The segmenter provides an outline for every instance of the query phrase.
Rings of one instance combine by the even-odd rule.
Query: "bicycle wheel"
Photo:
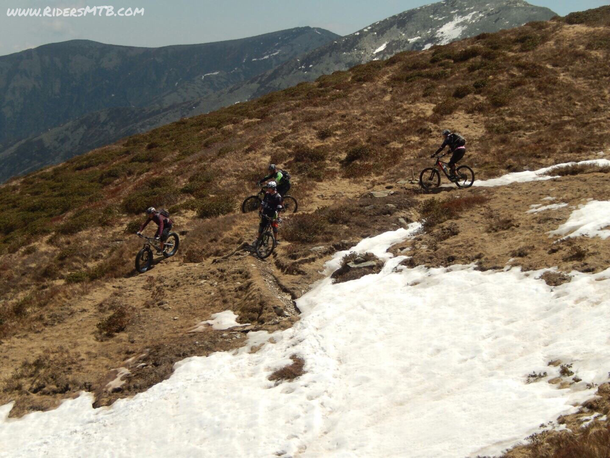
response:
[[[283,197],[283,206],[286,212],[289,213],[294,213],[296,212],[298,208],[298,204],[297,200],[293,197],[289,195],[287,195]]]
[[[178,251],[179,245],[179,239],[178,234],[174,233],[169,233],[165,241],[162,254],[163,253],[164,258],[168,258],[174,255]]]
[[[420,187],[425,191],[429,191],[434,188],[440,187],[440,174],[436,169],[432,168],[426,168],[421,172],[419,180]]]
[[[471,187],[473,183],[475,178],[474,173],[470,167],[464,165],[457,168],[456,172],[457,178],[455,182],[458,187],[462,188],[466,188]]]
[[[148,248],[142,248],[138,253],[136,257],[135,266],[137,272],[143,273],[149,270],[152,265],[153,255],[152,251]]]
[[[257,241],[255,249],[256,253],[259,258],[264,259],[272,254],[276,245],[276,241],[272,231],[270,230],[266,230]]]
[[[262,202],[258,195],[252,195],[254,196],[250,196],[243,201],[241,208],[243,213],[247,213],[255,211],[259,209]]]

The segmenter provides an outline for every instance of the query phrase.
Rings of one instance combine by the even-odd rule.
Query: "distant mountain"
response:
[[[295,49],[290,58],[279,62],[272,60],[288,54],[283,52],[278,55],[272,46],[268,51],[249,52],[247,61],[255,55],[261,56],[253,62],[269,61],[270,67],[249,77],[243,72],[237,75],[239,81],[233,82],[227,73],[201,78],[207,73],[214,73],[211,66],[179,82],[176,75],[166,82],[156,98],[146,106],[144,102],[136,104],[109,105],[106,110],[85,116],[0,150],[0,183],[13,175],[24,173],[48,164],[61,162],[73,156],[133,134],[144,132],[179,119],[209,112],[228,105],[253,99],[274,91],[317,79],[321,75],[328,74],[374,60],[388,58],[399,52],[425,49],[482,33],[520,26],[527,22],[547,20],[557,15],[547,8],[535,7],[522,0],[447,0],[401,13],[371,25],[353,34],[342,38],[321,29],[296,29],[305,32],[302,39],[311,44],[316,35],[323,42],[315,49],[311,48],[299,54],[306,46]]]
[[[236,93],[241,100],[255,98],[270,92],[292,86],[302,82],[316,80],[319,76],[343,70],[374,60],[386,59],[400,52],[412,50],[424,50],[436,45],[441,45],[486,32],[492,32],[521,26],[528,22],[549,20],[557,14],[547,8],[533,6],[522,0],[447,0],[407,11],[371,25],[351,35],[338,39],[307,54],[291,60],[268,72],[232,89],[229,93]]]
[[[297,56],[312,50],[338,37],[333,33],[319,28],[301,27],[249,38],[205,44],[173,46],[158,48],[143,48],[108,45],[85,40],[77,40],[47,45],[0,58],[0,157],[7,158],[8,150],[25,152],[22,140],[45,133],[66,123],[62,130],[70,137],[69,145],[79,145],[75,138],[79,133],[66,130],[78,119],[83,117],[78,128],[87,127],[84,123],[94,111],[119,109],[120,118],[132,108],[156,111],[190,100],[202,98],[251,78]],[[53,149],[53,153],[63,158],[83,152],[85,145],[109,143],[117,137],[99,138],[102,143],[97,143],[85,133],[82,138],[87,140],[82,146],[68,151]],[[0,181],[16,173],[21,173],[26,169],[13,160],[14,166],[3,163]],[[49,151],[36,151],[26,148],[39,156],[35,162],[40,166],[50,162],[40,162]],[[92,118],[100,120],[106,116],[101,113]],[[42,140],[38,139],[33,142],[39,146]],[[51,162],[59,162],[52,157]]]

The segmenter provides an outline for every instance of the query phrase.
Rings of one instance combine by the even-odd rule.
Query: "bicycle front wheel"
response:
[[[137,272],[143,273],[149,270],[152,264],[153,256],[152,251],[148,248],[142,248],[138,253],[136,257],[135,266]]]
[[[283,197],[283,206],[286,212],[290,213],[294,213],[296,212],[298,208],[298,204],[297,200],[293,197],[289,195],[287,195]]]
[[[166,258],[173,256],[178,251],[179,245],[179,239],[178,234],[174,233],[169,233],[164,243],[162,255]]]
[[[243,201],[241,208],[243,213],[247,213],[251,212],[256,211],[259,209],[262,202],[258,195],[252,195],[254,196],[250,196]]]
[[[455,182],[458,187],[462,188],[466,188],[471,187],[475,179],[473,170],[469,167],[464,165],[457,168],[456,172],[457,178]]]
[[[257,241],[256,244],[256,252],[257,256],[261,259],[265,259],[272,254],[276,245],[276,240],[274,236],[272,231],[265,231]]]
[[[431,190],[440,186],[440,175],[437,169],[431,168],[426,168],[421,172],[419,180],[420,187],[427,192]]]

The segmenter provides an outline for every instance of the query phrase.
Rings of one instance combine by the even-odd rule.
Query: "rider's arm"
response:
[[[144,222],[140,228],[141,229],[137,232],[142,232],[148,224],[149,224],[150,220],[148,217],[145,222]]]
[[[441,146],[439,148],[432,156],[433,157],[440,153],[447,145],[448,143],[448,139],[445,139]]]
[[[275,180],[278,185],[280,184],[282,179],[283,179],[283,175],[281,171],[278,171],[276,175]]]
[[[259,179],[259,183],[263,183],[261,182],[266,181],[272,178],[273,178],[274,174],[271,174],[266,176],[260,180]]]

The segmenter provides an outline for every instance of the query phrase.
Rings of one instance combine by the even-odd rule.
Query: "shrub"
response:
[[[456,88],[453,93],[452,96],[459,99],[463,98],[467,96],[473,92],[473,88],[471,86],[467,85],[461,85]]]
[[[420,208],[420,214],[423,220],[423,226],[426,231],[448,220],[459,218],[465,212],[472,208],[483,204],[487,202],[488,198],[481,196],[470,196],[466,197],[451,198],[444,200],[431,199],[425,200]]]
[[[294,161],[297,162],[306,163],[321,162],[326,160],[326,152],[321,148],[317,148],[313,149],[309,147],[300,146],[295,149],[294,154]]]
[[[317,133],[317,138],[321,140],[324,140],[332,136],[333,134],[333,130],[327,127],[320,129]]]
[[[125,305],[121,305],[109,316],[97,324],[98,331],[105,336],[110,337],[114,336],[114,334],[124,331],[130,323],[132,319],[133,311]]]
[[[455,55],[453,57],[454,62],[464,62],[483,54],[484,48],[477,46],[471,46],[461,51]]]
[[[281,230],[281,235],[288,241],[292,242],[309,243],[317,241],[325,234],[326,228],[326,221],[320,213],[317,212],[309,215],[302,214],[298,214],[291,217],[284,225]]]
[[[88,273],[85,271],[80,271],[76,272],[73,272],[68,274],[65,279],[66,283],[80,283],[88,281],[89,279]]]
[[[234,211],[236,204],[233,198],[227,195],[221,195],[207,198],[200,201],[200,205],[198,211],[198,216],[201,218],[209,218],[216,217],[230,213]]]
[[[371,155],[371,151],[367,146],[363,145],[359,145],[354,147],[349,150],[346,156],[342,161],[342,165],[346,167],[356,161],[360,161],[368,159]]]

